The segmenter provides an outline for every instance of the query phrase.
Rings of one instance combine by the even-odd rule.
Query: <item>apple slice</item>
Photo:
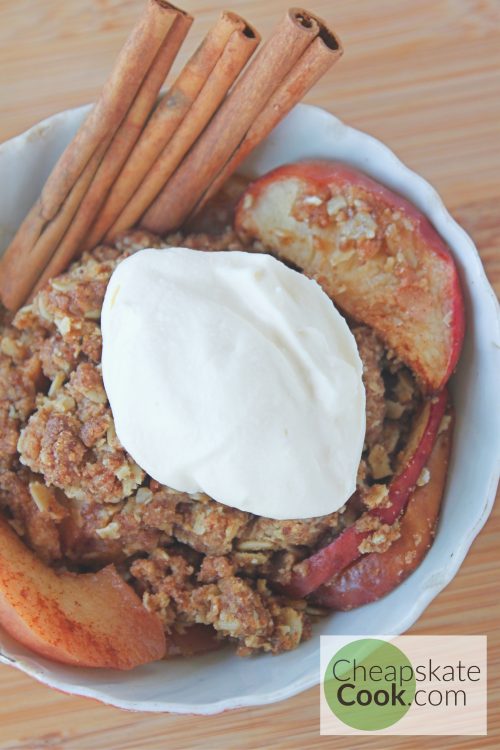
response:
[[[89,667],[99,667],[125,670],[162,658],[166,651],[166,641],[162,625],[158,617],[144,608],[139,598],[111,565],[94,574],[57,573],[42,562],[27,548],[5,520],[0,517],[0,624],[15,639],[42,656],[67,664]]]
[[[426,390],[436,392],[444,386],[457,363],[464,335],[464,307],[456,266],[446,245],[423,215],[406,200],[354,169],[334,162],[312,161],[296,163],[278,168],[251,184],[242,196],[236,212],[235,227],[244,238],[256,240],[283,260],[291,262],[317,281],[338,306],[354,319],[368,325],[376,331],[388,348],[392,348],[419,378]]]
[[[451,424],[438,436],[427,465],[430,475],[428,483],[414,490],[400,524],[400,537],[384,552],[367,554],[315,591],[312,598],[315,603],[338,610],[348,610],[377,600],[391,591],[418,567],[432,544],[442,499],[446,478],[451,442]]]
[[[359,545],[374,533],[367,521],[379,521],[385,525],[392,525],[403,512],[430,455],[444,414],[447,402],[447,391],[443,390],[440,394],[426,401],[414,423],[403,462],[402,467],[389,484],[389,504],[385,507],[377,507],[367,512],[356,522],[344,530],[328,545],[322,548],[306,559],[295,565],[290,582],[279,589],[292,598],[300,598],[310,594],[361,556]]]

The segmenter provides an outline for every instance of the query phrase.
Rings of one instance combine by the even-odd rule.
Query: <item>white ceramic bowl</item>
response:
[[[447,212],[437,193],[426,181],[403,165],[385,145],[365,134],[347,126],[326,111],[302,104],[295,109],[248,161],[243,171],[252,176],[259,175],[278,165],[307,157],[335,158],[354,165],[409,199],[424,212],[452,249],[461,274],[467,307],[467,332],[463,353],[452,387],[457,416],[452,458],[443,509],[436,540],[425,560],[410,578],[384,599],[351,612],[331,615],[316,626],[313,638],[291,653],[242,659],[227,651],[190,659],[151,664],[128,673],[82,669],[58,665],[33,654],[0,632],[0,661],[11,664],[44,683],[69,693],[88,696],[125,709],[164,712],[211,714],[233,708],[265,704],[285,699],[319,683],[319,634],[361,635],[373,633],[400,634],[412,625],[435,596],[450,582],[491,510],[498,478],[500,438],[500,415],[492,407],[497,402],[498,374],[500,370],[500,340],[498,306],[472,241]],[[0,249],[4,249],[21,220],[34,201],[55,160],[75,132],[87,109],[81,108],[56,115],[0,147]]]

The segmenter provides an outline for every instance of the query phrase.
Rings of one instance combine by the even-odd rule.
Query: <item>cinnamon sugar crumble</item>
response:
[[[374,552],[381,553],[385,552],[391,545],[395,541],[400,537],[400,526],[398,520],[391,525],[383,524],[379,521],[378,524],[374,524],[368,528],[362,529],[373,531],[369,536],[362,540],[358,547],[360,553],[365,554]]]
[[[363,493],[363,505],[369,510],[376,508],[386,508],[390,506],[389,491],[387,485],[375,484]]]
[[[424,467],[421,472],[417,480],[416,484],[419,488],[420,487],[424,486],[429,483],[431,475],[429,469],[426,467]]]
[[[245,248],[232,230],[226,229],[217,238],[200,231],[186,235],[177,233],[163,240],[139,229],[123,234],[113,247],[103,244],[86,254],[40,292],[33,301],[14,316],[4,315],[0,338],[0,507],[13,527],[45,562],[78,570],[94,570],[112,561],[142,597],[146,607],[160,616],[167,631],[183,632],[196,624],[235,644],[240,656],[260,651],[275,653],[292,649],[310,635],[312,618],[322,615],[303,600],[290,600],[274,591],[270,582],[288,583],[295,565],[326,544],[359,516],[363,508],[386,507],[393,461],[405,438],[420,397],[408,370],[388,353],[373,332],[363,325],[352,325],[364,367],[363,375],[367,398],[367,427],[364,453],[358,474],[360,505],[350,502],[339,511],[324,517],[283,521],[257,517],[220,504],[202,494],[179,493],[150,479],[119,444],[103,384],[100,366],[102,342],[99,321],[105,290],[114,268],[124,258],[142,248],[181,245],[201,250],[221,251],[230,249],[262,251],[260,247]],[[384,551],[399,534],[397,523],[392,527],[368,520],[366,514],[355,523],[372,533],[359,545],[360,552]],[[300,208],[318,221],[346,214],[346,200],[325,195],[310,201],[305,197]],[[350,231],[351,236],[374,239],[367,206],[358,204]]]

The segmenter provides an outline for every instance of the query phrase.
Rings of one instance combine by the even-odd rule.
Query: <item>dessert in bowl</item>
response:
[[[495,302],[470,239],[450,218],[436,194],[424,181],[401,164],[387,148],[369,136],[345,126],[330,114],[312,107],[299,106],[245,166],[245,172],[252,178],[280,164],[303,158],[320,157],[348,162],[403,194],[428,215],[453,252],[462,273],[469,322],[465,340],[465,353],[450,384],[456,406],[456,418],[453,448],[439,525],[433,547],[409,579],[385,598],[361,608],[330,614],[313,625],[312,637],[295,650],[276,657],[261,656],[249,661],[241,660],[226,649],[184,659],[156,662],[122,674],[61,665],[39,656],[2,634],[2,659],[63,690],[93,696],[116,705],[141,710],[163,710],[210,713],[232,707],[258,704],[281,699],[317,683],[318,634],[341,631],[352,635],[372,632],[399,633],[409,627],[443,586],[453,577],[474,537],[486,519],[494,497],[497,444],[492,422],[489,418],[489,405],[495,377],[495,353],[490,334],[497,324]],[[19,177],[11,194],[18,214],[11,214],[8,202],[3,203],[3,223],[20,220],[33,198],[28,188],[36,192],[46,176],[48,153],[53,162],[85,114],[81,109],[56,116],[1,148],[2,168],[15,171]],[[486,439],[478,467],[463,460],[469,450],[468,431],[480,427]],[[25,178],[20,180],[18,153],[24,152]],[[313,148],[303,136],[313,130],[317,135]],[[471,506],[470,493],[483,500]],[[32,183],[33,174],[38,176],[38,185]],[[476,282],[469,287],[468,278]]]
[[[20,487],[6,499],[8,519],[43,558],[71,572],[59,572],[57,583],[85,578],[91,588],[101,573],[82,573],[113,562],[122,575],[115,588],[134,586],[145,602],[136,632],[122,619],[122,640],[108,665],[128,667],[147,661],[153,662],[122,675],[53,663],[5,639],[6,657],[52,684],[130,708],[207,712],[277,700],[316,682],[318,632],[400,632],[453,573],[441,564],[451,548],[455,565],[484,517],[492,486],[493,452],[486,453],[481,477],[460,477],[486,500],[473,526],[465,494],[457,502],[456,457],[466,447],[462,418],[481,419],[485,405],[480,395],[492,387],[489,352],[481,364],[482,391],[474,391],[458,372],[458,391],[473,393],[474,413],[459,409],[443,520],[433,549],[405,584],[371,606],[369,626],[363,609],[321,618],[328,606],[344,610],[381,596],[398,583],[394,544],[410,572],[429,547],[443,488],[432,499],[427,491],[445,466],[450,419],[444,419],[445,399],[442,386],[456,363],[461,331],[461,311],[455,297],[437,300],[445,331],[459,334],[439,342],[440,363],[421,361],[428,347],[406,349],[406,337],[383,341],[394,332],[356,306],[355,285],[344,298],[364,364],[368,411],[364,476],[360,477],[361,500],[306,521],[277,514],[271,519],[178,489],[173,491],[146,477],[116,436],[99,373],[99,310],[110,275],[143,254],[133,252],[144,246],[191,245],[202,250],[271,251],[317,278],[335,299],[336,289],[327,288],[330,275],[297,257],[293,237],[276,245],[277,232],[290,232],[279,211],[304,223],[309,234],[316,237],[326,225],[319,208],[342,227],[351,222],[355,242],[375,239],[366,196],[352,195],[353,206],[343,206],[332,192],[343,169],[324,164],[311,175],[301,164],[298,179],[307,183],[294,214],[289,203],[266,193],[298,177],[282,170],[250,187],[240,202],[236,218],[237,237],[227,233],[215,240],[192,233],[160,240],[137,232],[118,238],[116,247],[100,246],[42,289],[5,337],[6,357],[23,360],[34,350],[50,383],[38,384],[36,372],[25,369],[32,393],[24,395],[19,454],[24,466],[13,481],[24,482],[28,496],[23,504]],[[313,108],[298,107],[243,168],[253,178],[278,165],[312,157],[351,163],[409,198],[426,213],[459,260],[466,258],[467,273],[480,273],[470,258],[470,242],[451,221],[433,191],[373,139],[343,126],[329,114]],[[162,649],[148,648],[146,632],[158,646],[158,620],[166,630],[170,653],[209,650],[225,635],[244,655],[255,650],[282,652],[276,659],[266,655],[241,663],[226,650],[165,662],[156,661]],[[74,130],[82,111],[55,117],[37,146],[39,159],[51,145],[62,146],[61,130]],[[81,665],[106,664],[94,638],[93,646],[78,650],[69,639],[65,652],[44,654]],[[430,518],[422,547],[405,548],[405,519],[421,526],[422,514],[409,515],[419,496]],[[142,630],[144,651],[117,663],[128,638],[137,640],[137,630]],[[471,289],[472,309],[494,317],[485,286],[480,294]],[[437,285],[452,290],[457,287],[454,266],[446,261]],[[429,473],[430,456],[410,446],[431,445],[437,435],[441,453]],[[340,579],[329,566],[339,553],[352,565]],[[269,204],[281,223],[273,225],[255,213]],[[373,577],[373,561],[388,560],[383,575]],[[20,210],[28,209],[29,197],[19,183]],[[28,169],[33,139],[25,138],[25,163]],[[409,500],[399,528],[392,523]],[[403,463],[396,457],[405,446],[411,449]],[[402,225],[396,228],[418,234],[420,227]],[[9,160],[8,149],[20,141],[5,145],[2,157]],[[353,599],[352,570],[358,585]],[[355,525],[365,512],[365,525]],[[366,587],[367,574],[376,586]],[[412,479],[403,467],[412,465]],[[481,338],[481,328],[470,335]]]

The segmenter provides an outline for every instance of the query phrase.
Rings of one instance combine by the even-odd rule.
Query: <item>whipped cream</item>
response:
[[[182,248],[144,249],[120,263],[112,275],[104,301],[102,317],[103,347],[103,377],[119,440],[138,464],[153,478],[176,490],[191,493],[203,492],[223,504],[273,519],[291,519],[325,515],[339,509],[354,492],[365,432],[365,393],[362,381],[362,365],[354,338],[346,323],[319,285],[269,255],[240,252],[204,252]]]

